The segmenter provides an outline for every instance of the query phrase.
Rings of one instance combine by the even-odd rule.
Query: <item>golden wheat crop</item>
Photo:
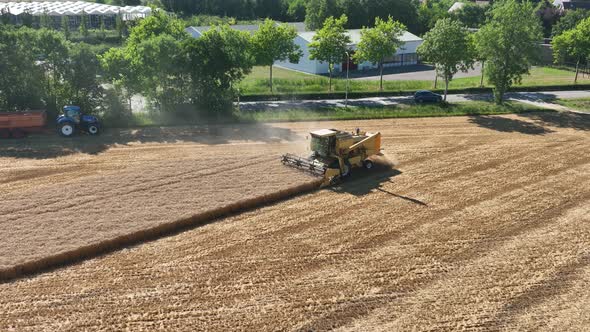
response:
[[[90,330],[325,331],[452,331],[518,331],[580,331],[589,329],[590,278],[590,118],[568,114],[534,113],[525,115],[341,122],[276,124],[301,135],[309,129],[325,127],[382,131],[384,154],[395,161],[394,169],[358,175],[340,186],[311,193],[211,223],[198,228],[25,279],[0,284],[0,330]],[[288,143],[277,145],[277,150],[292,148]]]
[[[270,142],[237,141],[220,144],[193,142],[186,138],[172,143],[150,142],[112,146],[99,154],[74,153],[56,158],[34,159],[18,156],[0,158],[0,231],[4,237],[0,244],[0,257],[0,279],[10,278],[68,262],[157,237],[184,227],[202,224],[219,217],[318,187],[317,180],[294,170],[283,167],[279,161],[282,145]],[[14,149],[26,149],[28,141],[3,141]],[[47,142],[36,142],[32,141],[43,146]],[[108,141],[109,137],[99,138]]]

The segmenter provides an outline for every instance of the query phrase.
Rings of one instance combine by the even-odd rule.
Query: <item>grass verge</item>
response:
[[[560,99],[555,101],[555,103],[565,106],[572,109],[580,111],[589,112],[590,110],[590,98],[580,98],[576,99]]]
[[[274,94],[315,93],[328,93],[328,78],[324,76],[307,74],[276,67],[273,71],[273,80]],[[546,67],[532,67],[529,75],[524,76],[521,83],[514,86],[519,87],[527,87],[550,86],[569,85],[573,84],[574,73],[568,70]],[[241,94],[245,96],[251,95],[270,94],[269,86],[268,67],[254,67],[251,74],[246,77],[239,85]],[[433,80],[392,80],[384,82],[384,92],[414,91],[425,89],[434,89]],[[349,80],[349,92],[379,92],[379,77],[369,80]],[[456,78],[450,82],[449,89],[454,90],[480,88],[480,76],[472,76],[474,77]],[[346,80],[341,78],[333,78],[333,92],[344,92],[346,88]],[[590,84],[590,78],[584,77],[579,80],[579,84]],[[492,87],[488,82],[484,82],[485,89]],[[443,83],[439,81],[438,88],[442,88]]]
[[[297,109],[281,110],[247,111],[237,113],[236,116],[241,122],[264,122],[297,121],[338,120],[369,119],[401,118],[422,117],[439,117],[469,115],[493,115],[528,112],[542,110],[538,107],[517,102],[507,102],[503,105],[497,105],[491,102],[477,101],[467,102],[449,104],[423,105],[408,105],[402,104],[393,106],[379,107],[350,107],[346,109],[339,107],[331,107],[315,109]]]
[[[234,113],[215,117],[207,116],[201,116],[196,112],[188,117],[186,113],[182,116],[177,116],[172,113],[135,113],[123,122],[104,121],[107,127],[143,127],[166,126],[176,126],[206,124],[220,124],[266,122],[308,121],[333,120],[376,119],[424,117],[440,117],[470,115],[495,115],[547,110],[531,105],[512,101],[508,101],[502,105],[497,105],[492,102],[480,101],[470,101],[450,104],[434,104],[428,105],[402,104],[380,107],[328,107],[313,109],[272,109],[260,111],[235,111]]]

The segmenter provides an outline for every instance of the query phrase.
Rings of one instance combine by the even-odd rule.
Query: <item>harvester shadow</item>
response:
[[[104,152],[116,145],[127,145],[133,143],[167,143],[188,142],[211,145],[227,144],[233,141],[243,141],[269,143],[285,141],[293,141],[301,138],[290,129],[275,127],[270,125],[258,124],[219,124],[173,127],[117,128],[106,129],[103,135],[95,137],[81,135],[70,139],[60,137],[54,134],[45,134],[33,135],[24,139],[8,139],[0,140],[0,157],[35,159],[49,159],[78,153],[96,155]]]
[[[417,199],[397,194],[391,192],[381,188],[377,188],[378,191],[382,192],[401,199],[417,204],[423,206],[428,206],[428,204]]]
[[[375,190],[380,190],[383,183],[391,181],[390,179],[403,173],[402,172],[394,168],[383,166],[375,166],[372,170],[359,169],[352,173],[350,177],[340,184],[330,187],[330,190],[339,193],[347,193],[356,196],[363,196],[368,194]]]

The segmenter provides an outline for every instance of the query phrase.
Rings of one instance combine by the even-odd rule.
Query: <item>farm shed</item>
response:
[[[309,49],[309,45],[313,39],[316,31],[306,31],[299,25],[291,23],[297,29],[298,34],[294,41],[301,48],[303,55],[298,63],[291,63],[287,61],[274,63],[277,66],[313,74],[324,74],[328,73],[328,64],[324,62],[309,59],[310,54]],[[416,50],[423,41],[421,38],[409,32],[405,31],[401,38],[405,44],[394,54],[385,60],[384,67],[392,67],[399,66],[414,65],[418,63],[418,58]],[[373,64],[369,62],[365,62],[357,64],[351,61],[347,64],[344,58],[343,63],[335,65],[335,71],[340,71],[345,70],[347,65],[349,65],[350,70],[360,70],[373,69],[377,68],[377,64]],[[346,30],[351,39],[349,46],[352,57],[361,38],[361,29],[355,29],[353,30]],[[206,27],[190,27],[185,30],[195,38],[198,38],[211,27]],[[239,25],[231,27],[237,30],[253,33],[258,29],[258,25]]]

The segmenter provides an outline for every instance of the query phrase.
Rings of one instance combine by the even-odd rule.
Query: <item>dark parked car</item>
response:
[[[424,103],[429,102],[438,103],[442,101],[443,97],[439,94],[426,90],[419,90],[421,91],[417,91],[414,95],[414,99],[416,103]]]

